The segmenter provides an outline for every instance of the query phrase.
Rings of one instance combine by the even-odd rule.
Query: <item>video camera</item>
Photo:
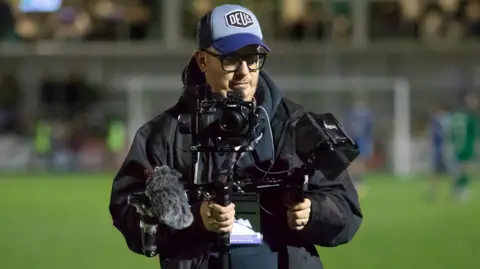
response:
[[[243,92],[228,92],[225,98],[218,95],[213,95],[208,89],[201,87],[197,87],[197,93],[198,97],[197,102],[197,113],[193,115],[189,114],[182,114],[178,117],[179,125],[179,130],[181,134],[192,135],[193,144],[191,149],[195,152],[223,152],[243,150],[243,148],[234,150],[242,145],[247,141],[251,139],[255,129],[258,125],[258,115],[256,112],[256,103],[253,101],[244,101],[243,96]]]

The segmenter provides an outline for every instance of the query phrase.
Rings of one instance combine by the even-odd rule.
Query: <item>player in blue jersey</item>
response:
[[[364,174],[366,171],[367,162],[371,157],[373,153],[373,113],[365,101],[361,99],[356,99],[353,107],[347,113],[345,121],[345,126],[352,138],[358,145],[360,152],[359,156],[352,164],[350,169],[351,175],[360,196],[366,196],[366,188],[364,182]]]
[[[440,105],[434,111],[431,116],[428,128],[429,128],[429,134],[431,146],[432,166],[432,175],[430,179],[429,187],[426,194],[426,198],[430,200],[435,198],[437,194],[439,182],[442,176],[446,175],[448,168],[448,162],[446,154],[447,152],[448,134],[450,129],[449,110],[445,105]]]

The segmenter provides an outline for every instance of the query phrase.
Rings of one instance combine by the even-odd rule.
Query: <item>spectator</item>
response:
[[[149,8],[148,4],[155,1],[151,0],[129,0],[125,6],[126,11],[127,9],[126,17],[126,21],[129,25],[129,33],[130,39],[135,40],[143,40],[147,38],[147,33],[149,29],[152,22],[151,11]]]
[[[124,11],[117,3],[112,0],[100,0],[96,1],[91,1],[89,8],[92,15],[93,21],[93,27],[92,32],[85,39],[92,40],[114,40],[118,38],[119,31],[118,24],[123,20],[124,16]]]
[[[33,18],[32,18],[26,14],[21,13],[16,17],[15,31],[18,35],[21,40],[25,41],[30,42],[38,40],[41,36],[41,32],[39,27],[39,23]]]
[[[66,5],[68,6],[63,6],[56,12],[51,14],[50,19],[50,23],[52,31],[52,35],[53,39],[58,39],[79,40],[83,38],[91,29],[91,24],[92,24],[90,15],[84,10],[82,6],[78,5]]]
[[[439,5],[442,9],[445,15],[444,29],[445,33],[445,37],[450,41],[457,41],[461,40],[461,37],[465,34],[464,27],[459,19],[460,1],[458,0],[439,0]]]
[[[396,2],[385,2],[375,2],[371,3],[370,10],[371,14],[370,19],[370,30],[372,37],[377,38],[387,38],[398,37],[400,36],[401,22],[401,9],[400,5]]]
[[[87,40],[115,40],[124,39],[141,40],[145,39],[151,22],[151,15],[149,7],[150,2],[146,0],[131,0],[122,5],[119,1],[109,0],[100,0],[91,2],[90,8],[92,15],[94,24],[94,28],[91,34],[87,36]]]
[[[289,37],[291,39],[296,41],[305,39],[306,33],[306,29],[307,19],[305,15],[306,11],[305,5],[300,4],[294,0],[285,0],[280,2],[282,3],[281,10],[281,14],[279,17],[279,25],[278,30],[276,33],[279,38]],[[284,29],[288,29],[289,34],[286,34]]]
[[[332,22],[332,28],[331,30],[332,38],[336,40],[341,40],[345,41],[350,37],[352,28],[351,21],[351,3],[332,3],[333,10],[334,12],[334,16]]]
[[[19,108],[23,97],[22,92],[15,77],[13,75],[2,72],[0,72],[0,132],[16,132],[20,131],[20,123]]]
[[[444,36],[445,30],[444,32],[445,26],[445,15],[443,11],[439,6],[435,4],[431,4],[431,5],[427,7],[425,12],[423,21],[421,22],[420,29],[420,38],[425,41],[429,42],[433,41],[437,41]]]
[[[0,1],[0,40],[8,40],[13,38],[14,40],[15,36],[14,31],[15,26],[15,22],[13,12],[10,5],[4,1]]]
[[[438,0],[438,4],[444,12],[450,16],[451,17],[455,16],[455,15],[458,11],[460,7],[460,1],[458,0]]]
[[[306,39],[307,35],[308,23],[308,18],[302,16],[294,20],[290,26],[289,34],[289,38],[294,41],[301,41]]]
[[[76,158],[77,153],[81,149],[83,144],[92,133],[92,129],[87,115],[91,106],[100,101],[100,90],[96,87],[88,83],[83,75],[79,73],[73,72],[64,80],[47,76],[42,80],[41,89],[42,104],[44,108],[43,119],[51,124],[52,128],[52,147],[53,153],[52,157],[56,162],[61,159],[60,167],[71,169],[76,168],[78,164]]]
[[[292,18],[290,29],[290,39],[298,41],[314,38],[318,40],[323,40],[325,37],[325,29],[324,20],[325,14],[322,3],[313,2],[309,2],[304,8],[298,10],[297,16]]]
[[[480,36],[480,1],[476,0],[470,0],[466,2],[465,10],[465,24],[470,36],[474,36],[476,37]]]
[[[419,24],[421,15],[423,10],[423,2],[416,0],[401,0],[400,3],[400,8],[402,20],[401,24],[401,28],[402,36],[418,37]]]
[[[183,23],[186,27],[185,28],[185,35],[189,38],[194,39],[196,38],[197,24],[201,17],[211,9],[213,8],[211,0],[193,0],[192,6],[186,5],[183,16]]]
[[[42,106],[49,108],[47,117],[53,117],[59,115],[69,120],[86,110],[88,107],[96,102],[100,100],[100,91],[95,87],[88,84],[83,75],[76,73],[71,73],[67,79],[68,80],[61,80],[50,77],[45,77],[42,82],[41,87]]]

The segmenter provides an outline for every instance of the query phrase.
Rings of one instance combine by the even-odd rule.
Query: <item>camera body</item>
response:
[[[200,147],[199,151],[210,151],[219,152],[230,151],[234,147],[242,145],[254,135],[254,131],[258,124],[258,116],[255,101],[245,101],[243,98],[243,92],[228,91],[226,97],[213,95],[208,89],[201,88],[197,88],[197,110],[195,114],[182,114],[178,116],[179,126],[179,130],[181,134],[192,135],[194,146],[196,143]]]

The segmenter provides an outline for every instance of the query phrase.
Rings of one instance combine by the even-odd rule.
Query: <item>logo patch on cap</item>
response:
[[[225,17],[226,23],[228,27],[248,28],[249,27],[253,26],[255,24],[253,19],[251,15],[246,12],[238,10],[237,11],[233,11],[226,14]]]

